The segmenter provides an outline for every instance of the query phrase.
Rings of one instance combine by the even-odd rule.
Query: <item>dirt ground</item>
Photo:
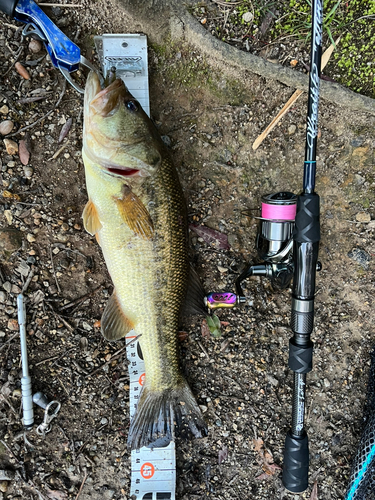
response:
[[[68,85],[63,94],[63,79],[45,58],[30,66],[25,63],[40,59],[46,51],[30,54],[27,39],[21,39],[19,25],[0,14],[0,121],[7,119],[14,121],[13,133],[52,112],[30,128],[9,138],[19,143],[22,138],[31,152],[29,163],[23,166],[18,155],[9,155],[1,140],[1,174],[0,223],[1,227],[0,348],[0,468],[15,472],[14,480],[0,482],[0,499],[58,499],[103,500],[129,498],[130,464],[126,441],[128,425],[128,376],[123,341],[112,345],[104,340],[97,325],[112,287],[99,247],[83,229],[81,215],[87,199],[81,154],[82,124],[82,97]],[[313,371],[308,375],[306,425],[310,443],[310,488],[300,496],[287,493],[280,480],[285,436],[291,422],[292,375],[287,366],[291,299],[290,290],[275,293],[265,279],[251,279],[245,284],[249,302],[241,308],[217,312],[224,324],[221,339],[201,335],[201,318],[190,325],[181,347],[184,370],[206,418],[210,432],[205,439],[177,442],[177,490],[179,499],[232,499],[309,498],[316,480],[319,500],[342,499],[348,482],[351,461],[360,437],[371,348],[374,343],[373,308],[375,204],[374,117],[321,102],[316,191],[321,195],[321,230],[320,258],[323,268],[317,278]],[[162,135],[167,136],[189,206],[189,223],[204,225],[228,235],[230,250],[221,251],[190,232],[192,259],[207,291],[234,290],[234,281],[246,264],[255,260],[256,210],[262,195],[280,190],[301,191],[305,137],[306,95],[301,98],[255,153],[250,146],[295,90],[248,73],[231,76],[210,67],[208,60],[184,43],[150,43],[149,50],[151,113]],[[147,27],[108,2],[83,2],[84,8],[45,8],[48,14],[70,38],[75,39],[87,58],[96,61],[92,35],[110,32],[147,32]],[[31,276],[27,290],[28,346],[33,389],[61,402],[61,410],[44,440],[31,431],[25,439],[20,418],[20,352],[17,321],[16,297]],[[12,65],[17,56],[31,74],[31,80],[23,80]],[[58,144],[61,129],[70,117],[73,125],[65,139]],[[40,424],[43,411],[35,406],[35,421]],[[31,102],[21,100],[43,95],[43,99]]]

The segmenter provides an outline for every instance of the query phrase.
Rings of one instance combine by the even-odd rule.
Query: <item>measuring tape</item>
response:
[[[175,500],[176,470],[175,447],[174,441],[171,441],[167,447],[150,449],[146,447],[131,451],[131,495],[134,495],[134,500]],[[141,391],[145,378],[145,367],[138,341],[130,342],[127,347],[127,357],[129,361],[130,391],[130,418],[132,418],[136,410],[138,403]],[[127,342],[136,338],[134,335],[126,337]]]
[[[105,34],[94,38],[102,69],[105,78],[112,67],[116,67],[116,76],[122,78],[129,91],[140,104],[146,113],[150,116],[147,47],[147,39],[145,35],[133,34]],[[131,489],[130,494],[132,500],[175,500],[176,476],[175,444],[173,440],[166,447],[143,448],[131,451]],[[127,344],[127,357],[129,361],[130,391],[130,418],[132,418],[136,410],[145,378],[145,367],[139,344],[134,333],[130,332],[126,338]],[[130,342],[134,338],[134,342]]]

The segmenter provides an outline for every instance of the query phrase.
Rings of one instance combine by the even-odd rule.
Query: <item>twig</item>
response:
[[[68,142],[66,143],[57,150],[52,157],[48,159],[48,161],[55,160],[61,153],[69,143]]]
[[[302,95],[303,91],[299,89],[294,92],[294,93],[282,109],[266,128],[257,138],[252,145],[252,149],[255,150],[257,149],[270,132],[288,111],[295,101]]]
[[[17,412],[12,405],[8,400],[3,394],[0,394],[0,398],[5,402],[6,402],[15,415],[18,417],[18,413]]]
[[[62,311],[69,308],[74,306],[84,301],[98,291],[104,286],[102,285],[101,285],[97,287],[97,288],[90,292],[68,303],[64,305],[60,308],[60,311]]]
[[[252,145],[252,149],[256,150],[267,136],[270,132],[287,112],[288,112],[290,108],[303,92],[304,91],[297,89],[282,109],[266,128],[257,138]],[[331,44],[329,48],[326,50],[322,56],[321,63],[321,72],[327,64],[330,58],[335,47],[335,45],[339,43],[340,37],[336,40],[335,44]]]
[[[18,60],[22,52],[23,48],[23,46],[20,46],[17,53],[15,54],[15,58],[13,62],[8,69],[3,75],[1,75],[3,79],[8,73],[9,73],[15,64]]]
[[[54,315],[71,331],[75,330],[74,329],[68,322],[57,313],[56,312],[51,305],[47,302],[45,302],[46,304]]]
[[[75,500],[77,500],[79,497],[82,491],[84,485],[87,478],[87,471],[85,471],[85,475],[80,488]]]
[[[45,363],[59,358],[61,356],[59,355],[55,356],[53,356],[45,359],[35,364],[35,366],[38,366]]]
[[[0,347],[0,351],[9,343],[15,338],[19,335],[19,332],[16,333],[2,345]]]
[[[84,377],[87,378],[93,375],[104,368],[104,367],[108,365],[114,360],[120,357],[120,356],[129,344],[133,343],[134,342],[141,337],[141,334],[132,339],[121,349],[114,354],[109,361],[106,362],[102,365]]]
[[[68,397],[68,399],[70,399],[70,395],[68,391],[61,380],[57,375],[56,377],[60,383],[62,387],[66,393]]]
[[[2,440],[0,440],[0,443],[4,445],[3,446],[7,448],[7,449],[13,457],[17,462],[18,464],[22,463],[20,461],[9,446]]]
[[[200,341],[197,341],[197,343],[201,349],[202,351],[209,360],[209,356],[207,352],[207,351],[201,343]]]
[[[49,248],[50,252],[50,257],[52,270],[54,277],[57,288],[59,293],[61,293],[61,289],[58,282],[55,271],[53,259],[52,249],[51,244]]]
[[[16,132],[12,134],[9,134],[8,137],[12,137],[17,135],[22,132],[31,128],[45,119],[51,114],[52,114],[59,105],[65,93],[66,87],[66,81],[65,78],[62,85],[62,89],[58,100],[55,105],[53,109],[49,111],[44,115],[40,118],[31,124],[28,125],[20,129]]]
[[[24,294],[27,290],[33,277],[35,273],[35,269],[33,268],[29,271],[28,277],[22,289],[22,292],[20,293]]]

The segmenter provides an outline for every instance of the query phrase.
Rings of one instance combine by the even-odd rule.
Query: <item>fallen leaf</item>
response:
[[[2,194],[3,197],[8,199],[12,199],[17,201],[21,201],[21,199],[19,195],[18,194],[14,194],[6,190],[4,190]]]
[[[219,465],[223,462],[228,458],[228,450],[225,446],[223,449],[219,450],[218,455],[218,463]]]
[[[47,491],[47,495],[50,499],[55,500],[64,500],[68,498],[68,496],[65,492],[57,490],[52,490],[48,489]]]
[[[218,249],[229,250],[230,246],[228,242],[228,238],[226,234],[220,232],[202,225],[198,226],[190,223],[190,229],[191,229],[208,244],[212,244]]]
[[[27,147],[26,141],[22,139],[19,143],[18,152],[21,163],[25,166],[29,164],[28,163],[30,158],[30,153]]]
[[[268,450],[264,448],[264,443],[262,439],[254,439],[253,442],[254,448],[258,455],[259,462],[261,463],[264,473],[254,479],[260,480],[269,479],[281,470],[283,469],[278,465],[274,463],[272,453]]]
[[[272,476],[270,476],[270,475],[266,473],[262,473],[262,474],[256,477],[255,476],[255,480],[268,480],[272,478]]]
[[[93,328],[101,328],[101,320],[96,320],[98,321],[95,321],[93,326],[95,327]]]
[[[311,494],[310,499],[311,500],[318,500],[318,493],[317,480],[315,480]]]
[[[210,338],[211,337],[211,333],[207,323],[206,319],[203,319],[201,325],[201,331],[202,337],[206,338]]]
[[[188,333],[184,331],[179,331],[178,334],[178,338],[180,342],[181,342],[187,339],[188,337]]]
[[[30,75],[24,66],[19,62],[18,61],[15,65],[15,68],[18,73],[25,79],[28,80],[30,79]]]
[[[63,140],[68,134],[72,124],[72,118],[70,117],[63,126],[60,132],[58,143],[61,143]]]
[[[221,337],[222,333],[221,332],[221,326],[220,319],[214,314],[211,316],[207,316],[206,319],[209,330],[213,337],[217,338]]]
[[[253,442],[254,449],[256,452],[260,452],[262,450],[264,442],[262,439],[254,439]]]
[[[259,29],[260,32],[263,37],[267,32],[271,26],[272,22],[273,21],[275,17],[274,8],[271,7],[268,11],[263,20]]]
[[[297,59],[294,59],[290,61],[290,66],[295,67],[297,65],[298,61]]]

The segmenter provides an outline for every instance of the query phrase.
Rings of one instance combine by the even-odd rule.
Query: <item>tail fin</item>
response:
[[[129,431],[128,440],[128,446],[132,449],[138,449],[144,446],[152,447],[167,446],[174,436],[174,425],[176,424],[178,434],[186,435],[188,430],[196,437],[202,437],[207,435],[207,427],[196,401],[187,383],[184,379],[183,382],[176,388],[155,392],[147,388],[147,381],[143,388],[136,412],[132,419]]]

